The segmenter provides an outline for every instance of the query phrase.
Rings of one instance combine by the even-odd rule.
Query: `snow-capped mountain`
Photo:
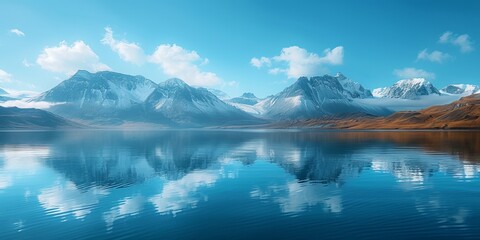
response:
[[[383,98],[393,98],[412,99],[416,99],[422,96],[435,94],[439,95],[441,94],[438,89],[433,86],[430,82],[423,78],[413,78],[411,79],[407,79],[398,81],[394,85],[390,87],[380,88],[374,89],[372,93],[374,97]]]
[[[444,94],[454,94],[469,95],[477,93],[480,93],[480,86],[468,84],[451,84],[441,89],[440,92]]]
[[[147,96],[156,88],[157,84],[152,81],[141,76],[134,76],[113,72],[105,71],[93,73],[83,70],[79,70],[75,75],[49,90],[30,100],[31,101],[56,103],[56,105],[49,108],[49,110],[62,116],[86,119],[96,121],[100,118],[107,119],[137,119],[141,117],[142,105]]]
[[[154,82],[141,76],[132,76],[113,72],[105,71],[93,73],[83,70],[79,70],[76,74],[69,78],[50,90],[33,99],[35,101],[39,101],[63,103],[68,103],[77,107],[82,108],[102,107],[109,108],[126,109],[143,102],[150,93],[155,89],[156,85]]]
[[[370,90],[364,88],[360,83],[353,81],[349,79],[341,73],[337,73],[335,76],[340,83],[344,89],[347,96],[353,98],[369,98],[373,97],[373,96]]]
[[[337,78],[327,75],[319,77],[313,77],[309,79],[305,77],[301,77],[293,84],[281,92],[254,105],[263,110],[265,115],[272,119],[305,119],[321,117],[331,115],[337,115],[361,113],[375,115],[383,115],[391,113],[388,109],[380,107],[372,107],[357,103],[352,97],[345,94],[345,90]]]
[[[149,119],[156,121],[170,121],[169,123],[182,126],[223,125],[234,124],[238,124],[257,121],[259,120],[246,113],[224,102],[218,98],[211,92],[204,88],[194,88],[179,79],[170,79],[159,84],[157,88],[151,93],[145,101],[145,108]]]

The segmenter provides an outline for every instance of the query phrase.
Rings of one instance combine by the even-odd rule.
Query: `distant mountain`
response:
[[[220,90],[211,88],[207,88],[207,90],[214,94],[216,96],[220,99],[223,100],[230,99],[230,96],[226,93]]]
[[[0,102],[3,102],[11,100],[15,100],[15,98],[11,98],[13,97],[9,96],[9,93],[4,90],[0,88]]]
[[[14,107],[0,107],[0,129],[46,129],[69,128],[79,128],[84,127],[79,124],[58,116],[49,112],[43,110],[35,109],[22,109]]]
[[[373,97],[373,96],[370,90],[364,88],[360,83],[356,82],[353,81],[349,79],[341,73],[337,73],[335,77],[340,83],[344,89],[345,91],[346,96],[353,98],[369,98]]]
[[[392,87],[378,88],[373,90],[373,96],[383,98],[391,98],[412,99],[416,99],[422,96],[435,94],[440,95],[439,90],[433,86],[430,82],[423,78],[414,78],[408,79],[398,81]]]
[[[179,79],[170,79],[159,84],[157,88],[148,97],[145,102],[146,114],[150,120],[157,121],[168,121],[168,123],[180,126],[201,126],[246,124],[250,123],[259,122],[259,120],[244,112],[224,102],[218,98],[211,92],[204,88],[194,88]]]
[[[451,84],[441,89],[440,92],[446,94],[460,94],[469,95],[477,93],[480,93],[480,86],[468,84]]]
[[[253,93],[247,92],[245,94],[244,92],[241,96],[230,99],[228,101],[233,103],[237,103],[249,105],[254,105],[258,103],[261,99],[257,98]]]
[[[14,100],[16,99],[8,96],[0,96],[0,102],[11,101],[9,100]]]
[[[309,79],[305,77],[301,77],[293,84],[281,92],[258,103],[256,106],[263,109],[265,115],[269,118],[278,120],[287,119],[308,119],[331,115],[345,115],[360,113],[374,115],[385,115],[391,113],[388,109],[379,107],[373,107],[356,103],[343,87],[337,77],[326,75],[319,77],[313,77]]]
[[[241,96],[230,99],[225,100],[225,102],[248,113],[258,117],[262,116],[263,110],[255,105],[261,101],[261,99],[257,97],[252,93],[247,92],[247,93],[242,94]]]
[[[321,127],[337,129],[339,128],[344,129],[480,129],[480,94],[475,94],[463,98],[446,105],[434,106],[418,111],[400,111],[386,117],[362,117],[338,119],[315,119],[302,122],[297,122],[289,127],[296,126],[294,127],[302,126]]]
[[[31,100],[32,101],[42,101],[55,103],[59,103],[50,109],[53,112],[65,116],[79,117],[88,119],[101,116],[108,117],[113,117],[119,115],[126,115],[125,110],[130,110],[141,105],[147,97],[157,87],[156,83],[141,76],[132,76],[113,72],[105,71],[93,73],[83,70],[79,70],[76,74],[61,83],[52,89]]]

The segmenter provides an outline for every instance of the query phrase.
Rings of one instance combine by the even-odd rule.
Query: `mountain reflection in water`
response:
[[[58,238],[75,235],[82,238],[127,236],[206,239],[218,237],[241,238],[266,234],[273,228],[284,229],[277,232],[279,238],[305,238],[309,236],[342,237],[356,236],[360,238],[380,237],[387,231],[393,231],[399,238],[410,237],[415,227],[424,235],[453,236],[460,233],[470,237],[479,237],[480,230],[478,200],[480,196],[480,132],[449,131],[445,132],[359,132],[176,130],[147,132],[122,131],[36,132],[3,132],[0,137],[0,238]],[[163,218],[172,219],[157,229],[151,224]],[[381,223],[378,229],[366,231],[362,226]],[[89,228],[102,221],[103,228]],[[208,223],[197,220],[203,217],[210,219]]]

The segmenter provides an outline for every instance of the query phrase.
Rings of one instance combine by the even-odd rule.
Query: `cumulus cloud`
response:
[[[187,50],[182,47],[175,44],[162,44],[158,46],[153,54],[145,54],[143,49],[136,43],[132,43],[125,40],[118,40],[113,37],[113,30],[106,26],[104,38],[100,41],[104,44],[109,46],[113,51],[117,53],[122,60],[139,65],[145,62],[147,62],[159,65],[165,75],[182,79],[189,84],[197,86],[208,87],[219,85],[232,87],[237,85],[232,82],[225,83],[222,79],[213,72],[203,71],[200,67],[209,63],[209,59],[200,57],[196,51]]]
[[[172,77],[178,77],[192,85],[201,86],[213,86],[222,83],[222,81],[215,73],[202,71],[198,65],[205,61],[194,51],[187,50],[175,44],[163,44],[158,46],[155,52],[149,57],[149,61],[159,65],[165,74]]]
[[[105,27],[105,33],[104,38],[100,41],[104,44],[107,45],[115,52],[119,55],[122,60],[139,65],[145,61],[146,57],[142,48],[136,43],[131,43],[124,40],[118,40],[113,37],[113,30],[109,27]]]
[[[393,73],[397,76],[397,77],[406,79],[407,78],[418,78],[435,79],[435,74],[431,72],[428,72],[422,69],[411,68],[395,69]]]
[[[36,63],[46,70],[54,72],[63,73],[67,75],[73,75],[77,70],[82,69],[95,72],[97,71],[110,70],[110,68],[105,64],[100,62],[98,55],[86,44],[82,41],[76,41],[70,46],[64,41],[57,46],[45,48],[41,54],[37,58]]]
[[[428,49],[423,49],[425,50],[420,51],[417,56],[417,60],[426,60],[432,62],[442,63],[443,62],[451,57],[449,54],[441,52],[436,50],[432,52],[428,52]]]
[[[471,40],[469,35],[467,34],[463,34],[461,35],[455,34],[449,31],[447,31],[440,36],[439,41],[441,43],[448,44],[446,43],[452,44],[459,47],[461,52],[466,53],[466,52],[470,52],[474,50],[473,46],[473,42]]]
[[[252,58],[250,62],[252,66],[259,68],[265,65],[268,66],[272,65],[271,64],[271,60],[270,59],[265,57],[257,58],[253,57],[255,58]]]
[[[317,55],[319,54],[309,52],[305,49],[296,46],[293,46],[282,49],[280,55],[269,58],[264,57],[258,58],[252,58],[250,62],[252,66],[259,68],[264,66],[271,67],[268,71],[271,74],[285,73],[289,78],[297,78],[303,76],[310,76],[319,74],[325,71],[325,65],[339,65],[343,63],[343,47],[339,46],[332,49],[325,49],[323,52],[323,56]],[[281,67],[282,64],[286,64],[288,67]]]
[[[21,37],[25,36],[25,33],[20,30],[15,28],[16,29],[11,29],[10,32],[17,35],[17,36],[21,36]]]
[[[12,75],[1,69],[0,70],[0,82],[4,83],[7,82],[11,82],[12,78]]]

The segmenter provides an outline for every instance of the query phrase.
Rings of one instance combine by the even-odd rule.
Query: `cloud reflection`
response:
[[[209,187],[213,185],[218,180],[220,176],[219,172],[215,170],[206,170],[204,171],[192,172],[177,180],[167,182],[163,187],[161,193],[150,198],[149,200],[155,207],[156,211],[160,214],[176,214],[187,208],[195,208],[198,202],[202,200],[207,202],[208,198],[197,193],[200,188]]]
[[[87,190],[80,190],[73,182],[67,181],[62,184],[59,183],[52,187],[41,190],[40,194],[38,196],[38,200],[40,204],[47,212],[47,214],[63,217],[68,214],[72,214],[77,219],[81,219],[91,212],[94,206],[99,203],[99,198],[108,194],[107,190],[94,187]]]

